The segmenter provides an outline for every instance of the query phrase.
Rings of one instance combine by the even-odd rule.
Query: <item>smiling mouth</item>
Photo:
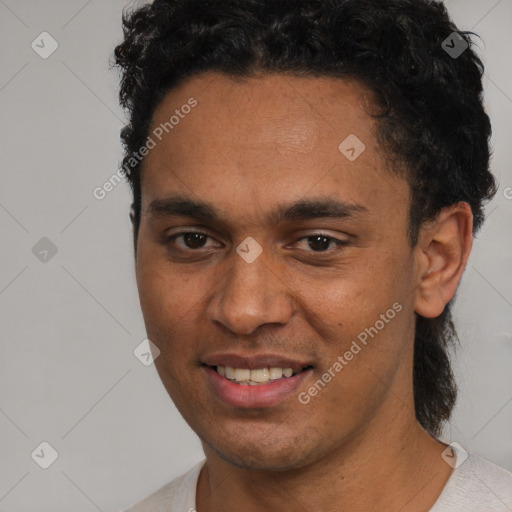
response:
[[[205,365],[210,367],[227,380],[233,383],[241,385],[249,385],[253,386],[258,385],[269,384],[276,381],[287,379],[313,367],[309,365],[295,372],[292,368],[266,367],[257,369],[237,368],[219,365],[215,366]]]

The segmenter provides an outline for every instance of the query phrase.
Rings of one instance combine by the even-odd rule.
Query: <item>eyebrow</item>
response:
[[[296,202],[279,205],[268,213],[265,217],[265,221],[270,225],[277,224],[285,220],[304,220],[320,218],[328,218],[339,219],[353,217],[368,211],[366,207],[360,204],[350,203],[327,197],[303,199]],[[198,220],[209,221],[221,220],[221,216],[214,206],[206,202],[193,200],[185,196],[176,195],[160,199],[155,199],[149,204],[147,211],[150,216],[161,217],[183,216]]]

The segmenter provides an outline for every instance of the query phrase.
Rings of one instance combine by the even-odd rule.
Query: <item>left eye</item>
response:
[[[322,234],[312,234],[314,235],[309,235],[298,240],[298,242],[304,240],[308,240],[308,247],[314,250],[312,252],[328,252],[327,249],[330,244],[334,243],[336,247],[342,247],[348,243],[348,242],[341,240]]]
[[[334,243],[336,247],[347,245],[347,241],[340,240],[333,237],[322,234],[313,234],[300,238],[297,242],[308,240],[308,247],[314,252],[328,252],[330,244]],[[202,249],[207,239],[212,238],[205,233],[197,232],[183,232],[171,236],[167,238],[166,242],[175,242],[178,238],[182,238],[185,245],[186,246],[181,248],[193,250]]]

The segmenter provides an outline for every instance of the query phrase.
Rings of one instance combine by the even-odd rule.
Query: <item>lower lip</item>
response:
[[[252,408],[258,408],[274,406],[282,402],[289,396],[294,393],[303,381],[312,371],[312,369],[307,369],[293,376],[272,381],[267,384],[251,385],[242,385],[234,383],[219,375],[216,370],[208,366],[202,366],[215,393],[225,404],[235,407]]]

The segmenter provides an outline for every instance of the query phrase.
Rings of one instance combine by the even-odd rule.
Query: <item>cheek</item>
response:
[[[326,278],[320,279],[313,275],[306,280],[301,280],[297,288],[297,296],[301,298],[305,310],[309,311],[312,319],[316,319],[319,324],[349,331],[365,326],[369,322],[374,323],[381,313],[385,313],[390,307],[404,295],[401,291],[401,283],[406,277],[402,269],[398,274],[382,256],[374,259],[361,257],[347,264],[342,268],[336,269]],[[293,276],[289,276],[289,282],[293,282]]]
[[[169,348],[169,340],[179,340],[184,338],[179,334],[186,328],[185,323],[196,307],[201,295],[197,293],[197,287],[189,285],[190,279],[177,272],[169,272],[169,262],[162,261],[162,257],[149,250],[140,250],[137,265],[137,284],[141,308],[148,337],[163,351]]]
[[[171,265],[160,246],[140,239],[137,264],[137,285],[144,316],[159,318],[170,318],[174,319],[181,314],[184,315],[196,299],[197,287],[189,283],[190,279],[185,273],[180,271],[176,265]]]
[[[155,361],[155,366],[166,389],[185,417],[187,413],[186,405],[195,403],[193,391],[195,384],[190,382],[189,373],[196,364],[194,340],[195,335],[193,318],[202,295],[196,293],[198,287],[188,288],[188,278],[177,272],[169,272],[167,263],[148,252],[147,256],[143,252],[137,263],[137,279],[141,308],[148,338],[158,347],[161,353]]]
[[[330,286],[311,298],[308,322],[321,340],[318,352],[321,363],[321,372],[314,378],[328,383],[324,389],[321,383],[313,384],[314,388],[308,388],[305,392],[317,394],[310,409],[323,417],[335,429],[336,419],[331,417],[333,410],[343,409],[347,415],[344,421],[363,421],[363,416],[376,408],[390,387],[405,358],[410,356],[409,345],[414,331],[405,309],[401,295],[390,281],[378,283],[374,280],[365,280],[332,282]],[[375,287],[381,287],[377,297]]]
[[[348,392],[357,396],[379,375],[392,374],[406,352],[414,331],[412,316],[407,307],[407,294],[409,278],[407,262],[403,259],[399,265],[397,258],[391,259],[382,257],[373,262],[366,261],[361,265],[354,265],[351,272],[340,273],[341,277],[329,279],[320,286],[318,280],[313,279],[302,290],[309,290],[302,305],[306,316],[305,320],[323,341],[323,345],[321,358],[326,369],[331,368],[340,356],[344,357],[343,370],[334,373],[345,376],[335,380]],[[365,382],[365,386],[360,386],[361,381]]]

